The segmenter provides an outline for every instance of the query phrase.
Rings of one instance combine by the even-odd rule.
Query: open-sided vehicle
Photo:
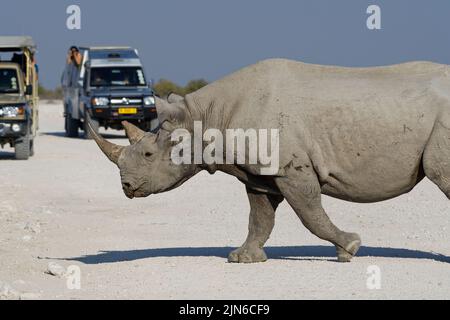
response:
[[[0,36],[0,145],[3,147],[8,144],[15,149],[15,158],[21,160],[25,160],[34,155],[34,142],[38,126],[38,80],[37,69],[34,62],[34,55],[36,50],[36,46],[31,37],[23,36]]]

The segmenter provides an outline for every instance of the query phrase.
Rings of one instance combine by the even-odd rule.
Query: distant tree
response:
[[[169,80],[165,79],[161,79],[155,84],[154,84],[153,88],[156,94],[161,97],[167,97],[170,93],[174,93],[183,96],[192,92],[196,91],[201,88],[207,85],[209,83],[203,79],[198,79],[192,80],[187,83],[185,87],[180,86]]]
[[[56,99],[62,99],[64,94],[63,93],[63,88],[61,87],[57,87],[53,92]]]
[[[184,93],[185,95],[196,91],[209,84],[208,83],[206,80],[202,79],[195,79],[197,80],[192,80],[188,82],[184,89]]]
[[[48,94],[48,90],[41,85],[39,85],[38,90],[39,94],[41,97],[42,98],[43,96]]]
[[[153,88],[156,94],[161,97],[166,97],[171,93],[175,93],[180,95],[184,95],[184,89],[169,80],[165,79],[160,79],[157,83],[153,85]]]
[[[63,98],[63,91],[61,87],[57,87],[57,88],[53,90],[47,89],[41,85],[40,84],[38,89],[39,93],[39,97],[46,100],[61,99]]]

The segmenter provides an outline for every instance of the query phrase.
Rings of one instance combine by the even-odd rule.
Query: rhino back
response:
[[[206,111],[210,120],[209,127],[244,128],[277,128],[280,132],[280,170],[305,152],[321,178],[324,193],[351,201],[371,202],[390,198],[410,190],[421,177],[420,169],[422,153],[438,116],[443,107],[449,107],[448,97],[444,94],[447,84],[450,91],[447,66],[426,62],[415,62],[385,67],[363,68],[349,68],[312,65],[281,59],[264,61],[241,70],[210,85],[191,95],[190,101]]]

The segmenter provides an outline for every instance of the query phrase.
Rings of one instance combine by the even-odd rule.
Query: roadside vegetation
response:
[[[39,96],[41,100],[61,100],[63,97],[63,92],[61,87],[57,87],[57,88],[53,90],[47,89],[41,85],[39,85]]]
[[[183,96],[190,93],[195,91],[207,85],[208,83],[205,79],[198,79],[189,81],[184,87],[180,86],[169,80],[165,79],[161,79],[156,83],[155,83],[153,87],[157,95],[161,97],[166,97],[168,94],[173,93]]]

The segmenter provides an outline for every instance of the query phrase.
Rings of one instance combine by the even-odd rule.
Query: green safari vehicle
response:
[[[34,155],[34,142],[38,126],[38,82],[37,67],[35,66],[34,57],[36,47],[31,37],[19,36],[21,37],[0,36],[0,145],[3,147],[8,144],[15,149],[15,157],[19,160],[25,160]]]

